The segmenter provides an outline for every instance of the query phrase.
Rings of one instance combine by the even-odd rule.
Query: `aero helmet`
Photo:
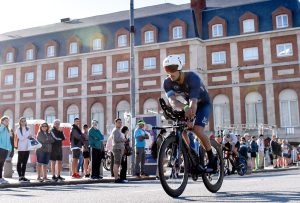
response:
[[[164,67],[166,72],[173,72],[182,70],[183,66],[182,61],[179,55],[170,55],[166,57],[163,62],[163,67]]]

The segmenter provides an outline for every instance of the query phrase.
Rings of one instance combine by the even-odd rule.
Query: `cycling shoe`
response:
[[[218,161],[216,156],[215,156],[211,159],[213,160],[210,160],[205,169],[206,172],[209,173],[215,173],[217,170],[218,165],[217,164]]]

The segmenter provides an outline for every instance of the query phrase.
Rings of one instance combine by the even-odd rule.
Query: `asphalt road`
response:
[[[185,191],[180,197],[175,199],[168,196],[163,190],[159,182],[155,180],[147,181],[132,182],[125,184],[106,183],[78,185],[52,186],[21,188],[16,188],[0,189],[0,195],[1,203],[18,202],[48,202],[55,203],[70,202],[74,203],[79,202],[140,202],[138,203],[153,202],[157,203],[164,202],[240,202],[300,202],[300,170],[293,170],[289,171],[274,172],[254,174],[247,176],[241,177],[237,175],[225,177],[223,185],[219,192],[215,194],[208,192],[201,181],[194,182],[190,180]]]

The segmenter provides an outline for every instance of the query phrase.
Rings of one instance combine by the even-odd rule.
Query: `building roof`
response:
[[[58,23],[41,26],[20,30],[0,34],[0,41],[4,41],[26,37],[39,35],[47,33],[58,32],[62,31],[75,29],[97,25],[129,20],[129,10],[123,11],[101,15],[94,16],[80,19],[72,19],[71,21],[63,23],[60,22]],[[135,18],[140,18],[168,13],[171,13],[190,9],[190,3],[187,4],[177,5],[169,3],[151,6],[135,9]],[[267,0],[213,0],[207,0],[207,10],[212,9],[228,7],[265,1],[269,1]]]

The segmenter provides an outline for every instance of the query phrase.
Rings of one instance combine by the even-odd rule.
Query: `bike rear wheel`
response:
[[[223,156],[222,152],[221,147],[215,140],[211,140],[211,144],[213,153],[217,158],[217,169],[216,173],[203,173],[202,176],[203,182],[206,187],[210,192],[215,193],[221,188],[223,182],[224,176],[224,165]],[[205,158],[204,162],[207,163],[207,156],[205,156]]]
[[[164,140],[159,150],[158,163],[159,178],[162,186],[166,193],[172,197],[176,197],[180,196],[183,192],[187,184],[188,180],[188,171],[189,165],[187,153],[186,149],[182,146],[179,158],[177,155],[178,147],[178,143],[176,137],[171,135]]]

